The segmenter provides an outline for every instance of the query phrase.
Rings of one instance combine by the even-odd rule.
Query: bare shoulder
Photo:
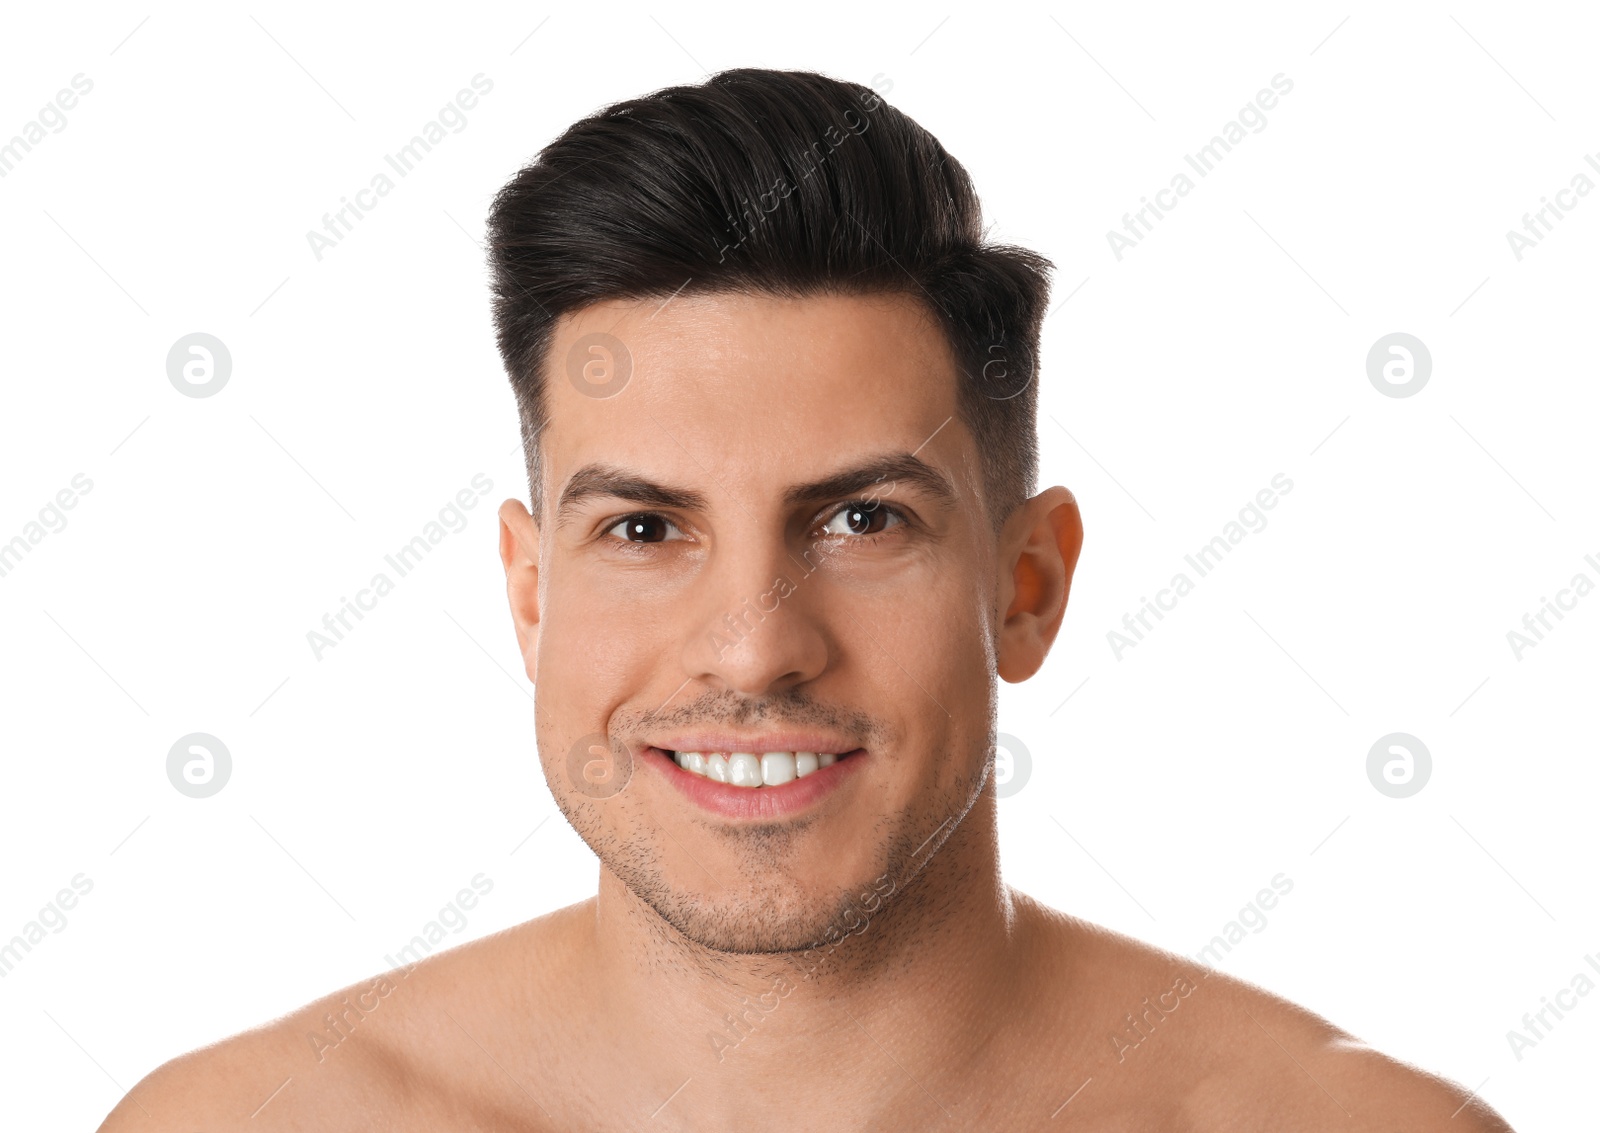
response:
[[[505,1117],[496,1110],[508,1086],[495,1078],[495,1061],[485,1052],[501,1040],[508,1015],[534,1013],[540,981],[517,984],[518,1002],[511,1002],[503,971],[526,964],[530,950],[560,950],[567,926],[586,908],[581,904],[368,978],[318,999],[272,1021],[168,1061],[141,1080],[105,1119],[99,1133],[139,1133],[246,1128],[255,1131],[497,1127]]]
[[[1510,1127],[1485,1103],[1462,1086],[1378,1052],[1320,1016],[1267,991],[1198,962],[1077,919],[1017,895],[1020,913],[1036,925],[1045,955],[1057,957],[1050,977],[1060,1007],[1048,1026],[1085,1035],[1082,1046],[1066,1053],[1087,1080],[1080,1100],[1099,1098],[1108,1114],[1124,1114],[1137,1107],[1164,1127],[1188,1130],[1337,1129],[1346,1133],[1395,1129],[1509,1133]]]

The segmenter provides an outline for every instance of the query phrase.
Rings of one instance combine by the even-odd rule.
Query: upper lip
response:
[[[663,750],[675,752],[725,753],[810,752],[840,755],[858,750],[859,744],[818,733],[791,731],[747,734],[726,731],[716,732],[679,733],[653,738],[650,744]]]

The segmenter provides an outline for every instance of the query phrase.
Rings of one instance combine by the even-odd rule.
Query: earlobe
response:
[[[1005,546],[1017,546],[1012,540],[1021,539],[999,593],[1007,605],[1000,628],[996,664],[999,677],[1014,684],[1030,677],[1041,667],[1060,629],[1082,543],[1082,523],[1076,500],[1066,488],[1056,486],[1026,502],[1007,523]]]
[[[508,499],[499,508],[500,532],[499,549],[507,580],[507,594],[519,648],[529,680],[537,684],[536,664],[539,618],[539,533],[532,517],[520,500]]]

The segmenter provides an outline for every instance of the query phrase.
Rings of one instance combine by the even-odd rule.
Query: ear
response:
[[[1010,683],[1024,681],[1038,671],[1053,644],[1063,618],[1082,543],[1082,521],[1075,498],[1065,487],[1055,486],[1025,502],[1005,523],[1000,544],[1002,553],[999,598],[1005,614],[1000,628],[997,655],[998,676]]]
[[[507,499],[499,508],[500,531],[499,548],[507,579],[508,600],[519,647],[529,680],[537,684],[536,665],[539,621],[539,533],[533,518],[519,499]]]

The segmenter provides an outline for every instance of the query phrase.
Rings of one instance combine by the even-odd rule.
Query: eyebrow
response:
[[[612,497],[644,506],[670,508],[689,511],[705,510],[709,503],[701,492],[661,484],[614,465],[592,463],[582,467],[570,477],[561,494],[556,513],[558,527],[586,499],[597,496]]]
[[[942,507],[952,507],[959,497],[948,476],[907,451],[873,458],[814,481],[790,486],[783,495],[786,507],[859,494],[887,481],[896,486],[903,481],[919,489]],[[671,508],[688,511],[708,511],[709,503],[704,493],[657,482],[618,466],[593,462],[582,467],[567,480],[556,509],[558,526],[585,500],[597,496],[611,497],[648,507]]]
[[[812,482],[793,486],[784,495],[784,504],[793,505],[853,495],[887,481],[896,485],[903,480],[920,489],[943,507],[953,506],[957,499],[956,490],[945,474],[907,451],[875,458]]]

